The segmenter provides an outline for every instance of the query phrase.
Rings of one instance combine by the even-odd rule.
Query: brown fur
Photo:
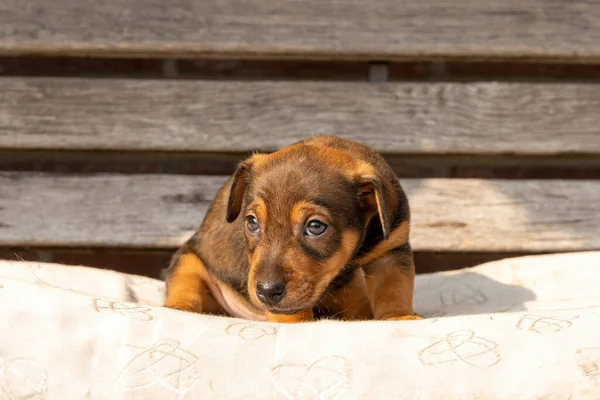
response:
[[[256,154],[243,161],[217,194],[199,229],[174,256],[167,281],[167,307],[198,312],[207,312],[207,297],[222,301],[221,293],[227,293],[242,314],[277,322],[297,322],[311,320],[315,315],[332,314],[345,319],[413,319],[412,303],[414,279],[414,269],[409,242],[410,219],[408,201],[393,171],[381,156],[367,146],[332,136],[318,136],[297,143],[270,154]],[[277,304],[263,303],[257,294],[257,282],[283,281],[287,285]],[[315,218],[328,226],[321,236],[306,235],[307,224]],[[251,232],[247,227],[246,218],[258,219],[259,232]],[[232,313],[230,305],[219,310]]]

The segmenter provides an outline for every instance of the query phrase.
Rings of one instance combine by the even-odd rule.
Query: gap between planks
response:
[[[164,269],[168,267],[171,258],[175,252],[175,248],[165,249],[141,250],[122,248],[85,247],[75,248],[40,247],[0,247],[0,259],[13,261],[18,260],[37,262],[55,263],[76,266],[81,265],[90,267],[115,270],[121,272],[159,278]],[[481,252],[427,252],[415,251],[414,256],[417,274],[454,270],[471,267],[487,262],[508,258],[541,254],[545,253]]]
[[[194,175],[230,175],[237,164],[251,153],[156,152],[118,151],[80,151],[24,150],[14,149],[12,150],[0,150],[0,170],[11,171],[25,171],[71,174],[121,173],[128,174],[171,174]],[[530,179],[600,179],[600,156],[512,156],[466,155],[429,155],[387,154],[383,155],[400,178],[463,178]]]
[[[149,58],[141,59],[119,58],[70,57],[56,56],[42,57],[26,56],[14,57],[0,56],[0,74],[4,76],[56,77],[119,78],[127,77],[141,79],[198,79],[245,80],[324,80],[365,81],[373,78],[374,73],[372,66],[385,66],[388,81],[416,80],[421,81],[433,80],[456,81],[547,81],[558,80],[565,81],[596,80],[600,79],[600,64],[565,63],[543,63],[484,61],[474,61],[456,62],[448,60],[391,62],[315,61],[307,60],[289,61],[277,59],[259,60],[227,59],[218,60],[201,58],[193,59],[169,59]]]

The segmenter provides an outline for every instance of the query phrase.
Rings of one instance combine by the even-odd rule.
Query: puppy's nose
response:
[[[268,305],[274,305],[280,302],[285,295],[286,285],[284,281],[278,280],[270,280],[268,281],[258,281],[256,285],[256,289],[257,295],[260,301]]]

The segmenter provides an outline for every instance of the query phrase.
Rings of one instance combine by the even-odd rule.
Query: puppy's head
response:
[[[331,282],[343,272],[346,266],[350,266],[368,224],[372,218],[378,219],[383,237],[389,236],[391,221],[396,209],[396,193],[392,185],[381,176],[372,165],[355,159],[340,150],[299,144],[268,155],[256,154],[240,164],[233,177],[227,207],[227,221],[232,222],[241,217],[247,243],[249,267],[248,288],[251,301],[258,307],[271,312],[290,314],[316,306]]]

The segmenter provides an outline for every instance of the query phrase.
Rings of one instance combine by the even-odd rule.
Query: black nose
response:
[[[268,305],[275,305],[281,301],[285,294],[286,286],[283,281],[275,280],[270,280],[268,281],[258,281],[256,285],[256,289],[257,295],[260,301]]]

